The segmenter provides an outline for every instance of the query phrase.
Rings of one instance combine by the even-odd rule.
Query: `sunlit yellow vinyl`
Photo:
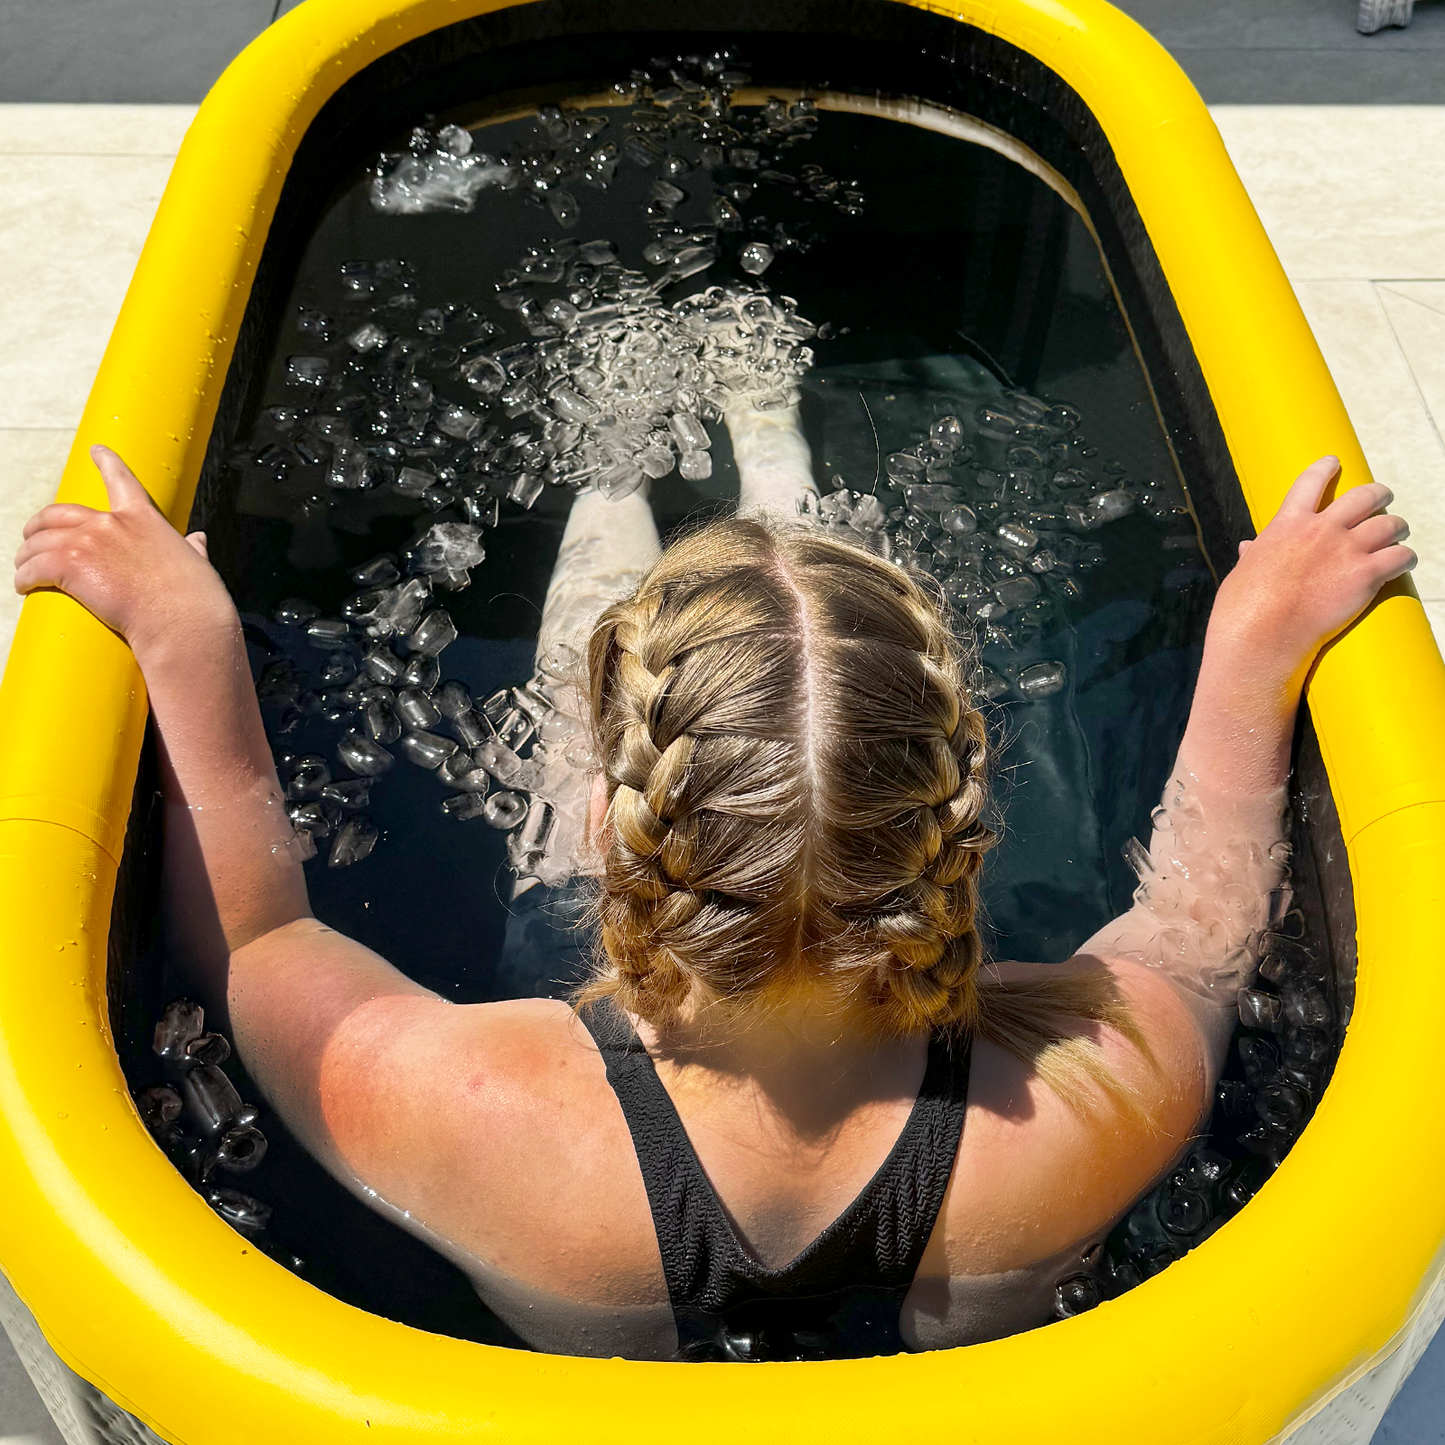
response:
[[[1044,1331],[967,1349],[879,1360],[746,1367],[589,1361],[518,1353],[428,1335],[351,1309],[272,1264],[218,1220],[161,1156],[136,1118],[108,1036],[104,1000],[109,907],[144,721],[144,689],[123,644],[63,596],[28,600],[0,694],[0,1262],[62,1357],[114,1398],[180,1445],[458,1441],[798,1442],[965,1441],[1002,1445],[1260,1444],[1284,1432],[1391,1346],[1433,1279],[1445,1227],[1445,1093],[1437,1081],[1438,1023],[1445,1015],[1445,672],[1418,601],[1399,587],[1320,660],[1309,696],[1348,846],[1359,922],[1359,999],[1334,1081],[1298,1147],[1253,1203],[1189,1257],[1123,1299]],[[177,523],[186,517],[248,291],[289,162],[314,115],[339,86],[383,53],[440,26],[497,7],[484,0],[307,0],[238,58],[203,105],[182,149],[86,409],[60,495],[95,504],[103,499],[83,449],[101,439],[125,455]],[[1141,29],[1100,0],[953,0],[930,7],[995,32],[1055,70],[1092,109],[1113,148],[1192,340],[1255,521],[1263,523],[1302,464],[1328,450],[1342,456],[1349,484],[1367,477],[1360,448],[1297,304],[1203,105],[1176,66]]]

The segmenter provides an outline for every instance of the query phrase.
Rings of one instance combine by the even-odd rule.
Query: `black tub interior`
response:
[[[1129,834],[1144,835],[1183,727],[1215,579],[1250,528],[1218,422],[1152,250],[1100,130],[1076,95],[1040,63],[981,31],[887,0],[845,5],[688,6],[686,26],[662,4],[583,8],[541,0],[442,29],[374,63],[327,104],[302,145],[281,198],[224,391],[193,514],[252,629],[258,666],[283,656],[314,673],[324,659],[271,615],[282,598],[306,596],[331,616],[354,589],[346,569],[404,544],[428,511],[384,487],[306,501],[326,488],[300,464],[281,479],[254,459],[271,441],[266,408],[316,404],[287,383],[287,358],[321,345],[298,328],[298,306],[333,317],[332,355],[389,293],[386,275],[360,300],[340,285],[343,262],[405,260],[419,306],[465,305],[504,329],[498,345],[526,338],[496,304],[498,276],[538,242],[606,237],[636,269],[649,234],[642,213],[655,172],[625,159],[608,191],[580,190],[581,220],[572,230],[518,196],[484,192],[469,215],[379,215],[367,200],[366,169],[424,120],[460,120],[490,153],[529,145],[539,103],[576,107],[659,60],[730,49],[752,92],[916,99],[972,116],[1020,140],[1077,192],[1094,231],[1055,189],[994,149],[890,119],[828,110],[789,160],[859,184],[863,214],[795,206],[780,184],[753,199],[812,245],[779,255],[762,280],[822,326],[801,406],[820,485],[890,495],[884,458],[926,434],[932,420],[1024,394],[1079,412],[1071,464],[1149,491],[1154,504],[1110,525],[1075,574],[1078,593],[1003,644],[986,641],[982,660],[1006,680],[1038,662],[1063,664],[1065,688],[1035,701],[1006,690],[992,706],[1008,832],[985,877],[992,947],[1003,956],[1058,960],[1128,901],[1134,882],[1119,853]],[[564,903],[543,887],[512,901],[503,833],[443,817],[435,776],[399,765],[374,791],[380,846],[352,869],[309,863],[315,911],[450,998],[473,1000],[562,991],[582,963]],[[317,1286],[371,1311],[445,1334],[517,1344],[450,1264],[352,1200],[265,1114],[270,1156],[243,1186],[275,1210],[263,1245]],[[1255,1105],[1260,1089],[1289,1076],[1291,1034],[1282,1026],[1234,1052],[1206,1145],[1230,1163],[1231,1199],[1188,1177],[1167,1182],[1114,1233],[1099,1288],[1114,1294],[1191,1248],[1258,1185],[1303,1125]],[[546,488],[529,509],[504,498],[471,586],[444,599],[461,632],[442,667],[479,698],[530,676],[540,604],[571,496]],[[1292,958],[1322,979],[1330,1057],[1296,1084],[1315,1102],[1348,1017],[1354,976],[1354,909],[1337,821],[1307,718],[1297,752]],[[150,747],[139,776],[111,932],[111,1016],[123,1065],[137,1089],[161,1077],[148,1041],[161,1006],[183,988],[151,938],[160,836]],[[699,483],[666,476],[652,491],[663,534],[720,511],[737,487],[724,429],[713,426],[714,475]],[[312,715],[277,745],[330,755],[339,727]],[[739,235],[712,268],[667,295],[751,280],[735,265]],[[436,393],[473,403],[438,363]],[[620,134],[628,110],[616,104],[592,109]],[[257,1095],[234,1060],[227,1065],[247,1099]]]

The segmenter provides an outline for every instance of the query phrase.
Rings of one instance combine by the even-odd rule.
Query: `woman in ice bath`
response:
[[[1318,651],[1415,560],[1383,485],[1363,485],[1320,507],[1339,465],[1329,457],[1309,467],[1220,588],[1164,815],[1150,895],[1058,966],[982,961],[974,925],[976,877],[985,848],[987,739],[951,635],[930,595],[899,569],[798,525],[722,522],[671,547],[594,626],[587,665],[599,759],[590,815],[602,950],[581,1010],[542,998],[458,1007],[312,918],[230,598],[198,539],[178,536],[116,454],[96,448],[112,510],[53,504],[30,521],[17,560],[16,589],[62,588],[128,641],[143,671],[160,735],[171,816],[167,852],[196,865],[178,901],[225,932],[217,966],[196,984],[275,1110],[340,1180],[456,1260],[491,1307],[540,1349],[649,1358],[871,1353],[961,1344],[1031,1327],[1050,1319],[1053,1288],[1179,1155],[1206,1113],[1271,890],[1281,883],[1284,786],[1301,683]],[[656,540],[644,499],[614,507],[584,495],[569,530],[563,573],[608,531],[642,557]]]

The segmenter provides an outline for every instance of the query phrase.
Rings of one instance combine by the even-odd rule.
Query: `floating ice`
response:
[[[366,777],[379,776],[390,768],[394,760],[392,755],[370,738],[354,731],[345,735],[337,744],[337,757],[342,764],[353,772]]]
[[[775,254],[772,248],[765,243],[753,241],[744,245],[739,252],[739,264],[744,271],[752,275],[762,275],[773,262]]]
[[[433,524],[409,551],[408,564],[416,572],[429,573],[467,570],[480,564],[485,558],[485,548],[481,540],[481,527],[466,523],[449,522]]]
[[[435,770],[457,750],[457,743],[451,739],[426,731],[415,731],[404,734],[397,745],[398,749],[407,760],[428,770]]]
[[[1030,666],[1020,673],[1017,682],[1019,693],[1026,698],[1037,699],[1054,695],[1062,691],[1066,680],[1065,668],[1061,662],[1046,662]]]
[[[328,858],[328,866],[332,868],[348,867],[366,858],[372,851],[378,839],[378,831],[371,819],[364,814],[357,814],[346,819],[338,829],[334,837]]]
[[[456,153],[453,133],[458,127],[448,127],[428,146],[424,133],[420,140],[421,150],[398,157],[381,157],[371,183],[371,205],[378,211],[396,215],[417,214],[440,211],[470,212],[480,192],[488,187],[516,185],[517,177],[511,166],[482,154]]]

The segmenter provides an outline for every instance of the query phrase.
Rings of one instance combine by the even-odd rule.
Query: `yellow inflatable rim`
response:
[[[1244,1211],[1186,1259],[1116,1302],[1042,1331],[959,1350],[883,1359],[743,1368],[554,1358],[432,1336],[358,1311],[291,1276],[223,1224],[163,1158],[139,1122],[109,1040],[106,1005],[106,930],[146,712],[141,679],[125,646],[64,596],[28,599],[0,694],[0,1149],[0,1263],[63,1359],[170,1440],[195,1445],[299,1442],[689,1438],[698,1445],[776,1438],[830,1445],[891,1439],[1099,1445],[1136,1441],[1265,1442],[1298,1423],[1391,1347],[1435,1277],[1445,1225],[1445,1096],[1437,1077],[1439,1019],[1444,1019],[1445,672],[1418,600],[1399,587],[1326,654],[1308,689],[1354,878],[1359,947],[1358,1003],[1333,1083],[1288,1161]],[[380,55],[433,29],[501,6],[497,0],[311,0],[262,35],[227,71],[201,109],[181,151],[81,423],[59,496],[104,505],[85,447],[102,439],[127,457],[177,524],[186,518],[237,330],[287,166],[310,122],[335,90]],[[1102,126],[1149,233],[1206,379],[1255,522],[1263,523],[1302,464],[1328,450],[1342,456],[1348,482],[1367,478],[1364,458],[1304,319],[1202,102],[1173,62],[1139,27],[1101,0],[935,0],[930,8],[997,34],[1052,68],[1082,97]]]

